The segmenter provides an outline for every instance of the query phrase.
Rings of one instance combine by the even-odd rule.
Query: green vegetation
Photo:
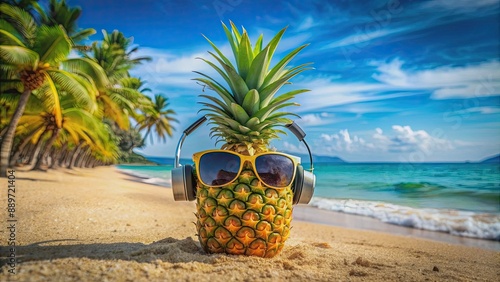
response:
[[[144,93],[150,91],[140,77],[131,76],[130,71],[138,65],[152,60],[148,57],[133,57],[139,48],[133,45],[132,39],[116,30],[110,33],[103,30],[103,39],[88,46],[84,44],[89,36],[96,33],[94,29],[78,29],[77,22],[82,9],[68,6],[65,0],[50,0],[46,10],[35,0],[2,0],[0,7],[0,105],[2,109],[0,116],[1,167],[0,177],[5,177],[8,166],[24,166],[31,169],[44,170],[59,167],[91,167],[122,162],[147,162],[144,158],[134,153],[132,149],[144,146],[145,139],[155,133],[161,141],[166,141],[166,137],[172,135],[175,112],[169,108],[168,99],[157,93],[153,100]],[[75,59],[74,53],[80,54]],[[144,137],[139,133],[145,131]]]

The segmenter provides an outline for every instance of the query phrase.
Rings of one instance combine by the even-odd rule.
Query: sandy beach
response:
[[[380,232],[351,229],[293,220],[290,238],[281,254],[271,259],[240,256],[208,255],[202,251],[195,235],[194,202],[174,202],[171,189],[139,182],[110,166],[93,169],[63,170],[44,172],[15,172],[16,222],[8,222],[7,203],[7,179],[1,178],[1,218],[5,227],[0,229],[0,240],[2,247],[0,281],[251,281],[497,281],[500,276],[500,251],[491,250]],[[14,255],[18,261],[16,264],[8,264],[8,257]],[[13,252],[8,244],[13,241],[17,244]],[[15,224],[15,232],[9,229],[10,224]],[[311,214],[315,209],[308,209]]]

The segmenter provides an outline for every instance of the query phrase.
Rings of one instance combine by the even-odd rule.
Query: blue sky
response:
[[[238,26],[243,25],[254,41],[262,32],[267,41],[284,26],[288,28],[278,48],[278,56],[304,43],[310,43],[291,64],[313,62],[315,70],[308,71],[293,79],[293,87],[312,90],[298,96],[297,101],[302,106],[287,109],[300,115],[301,119],[297,121],[307,133],[306,139],[314,154],[338,156],[348,161],[381,161],[422,162],[478,160],[500,153],[500,61],[499,0],[375,1],[268,1],[230,0],[154,1],[68,0],[69,4],[82,7],[83,13],[78,26],[95,28],[98,32],[90,40],[101,40],[101,29],[111,30],[118,29],[140,46],[140,55],[152,56],[154,61],[141,66],[132,72],[147,81],[151,89],[168,97],[180,120],[174,137],[164,144],[156,141],[139,152],[152,156],[173,156],[177,142],[183,130],[199,117],[201,86],[190,80],[196,77],[195,70],[210,74],[215,73],[197,57],[209,58],[207,51],[212,49],[202,36],[203,33],[225,51],[231,52],[219,22],[232,20]],[[208,138],[209,126],[203,126],[185,140],[182,156],[189,157],[194,152],[215,147],[215,140]],[[291,135],[271,143],[279,150],[305,153],[305,148]]]

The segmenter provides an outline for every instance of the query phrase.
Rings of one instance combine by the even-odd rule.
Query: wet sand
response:
[[[479,239],[475,238],[457,236],[443,232],[431,231],[401,226],[383,222],[377,219],[359,215],[348,214],[344,213],[319,209],[305,205],[299,205],[294,210],[294,219],[304,221],[335,226],[344,227],[354,229],[378,231],[386,233],[436,241],[466,246],[477,247],[491,250],[500,251],[500,241]]]

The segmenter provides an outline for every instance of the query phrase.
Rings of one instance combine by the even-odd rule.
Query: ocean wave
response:
[[[170,179],[157,178],[156,177],[152,178],[146,178],[141,181],[149,184],[153,184],[167,187],[171,187],[171,183]]]
[[[434,231],[439,231],[449,233],[453,235],[476,238],[494,240],[500,241],[500,214],[481,213],[468,211],[462,211],[449,209],[415,208],[387,203],[356,200],[343,200],[329,199],[314,197],[309,205],[322,209],[359,215],[375,218],[387,223],[409,227]]]
[[[442,185],[440,185],[428,182],[402,182],[394,184],[394,188],[396,191],[407,192],[419,192],[422,190],[432,190],[443,189],[447,188],[446,186]]]
[[[170,175],[165,175],[165,177],[156,177],[147,172],[141,171],[118,168],[118,170],[125,174],[132,176],[136,178],[141,182],[156,185],[167,187],[171,187],[171,180],[169,176]]]

